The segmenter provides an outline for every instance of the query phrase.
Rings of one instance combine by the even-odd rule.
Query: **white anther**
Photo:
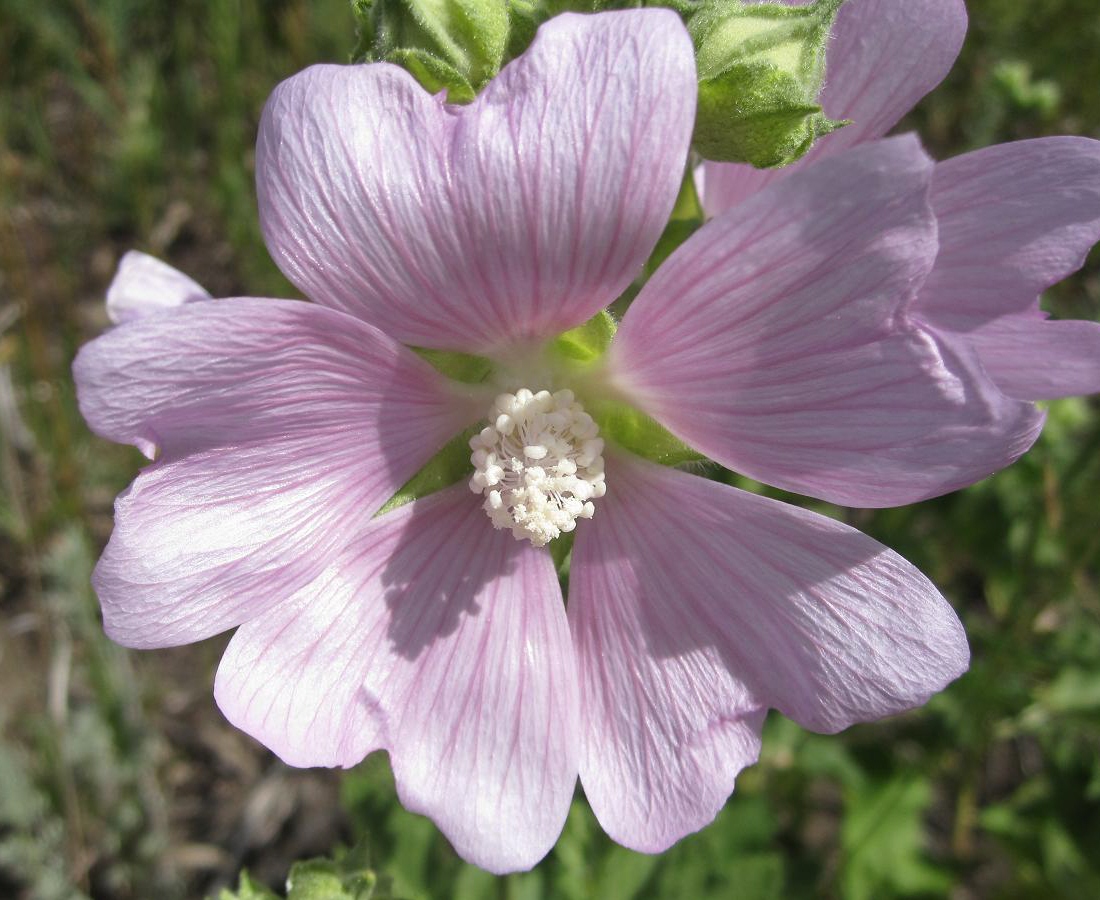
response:
[[[526,388],[497,396],[486,417],[491,424],[470,440],[471,458],[475,471],[469,482],[470,490],[485,496],[483,507],[497,529],[509,528],[516,539],[527,539],[538,547],[575,528],[578,518],[591,518],[595,509],[591,499],[602,497],[606,490],[602,453],[604,442],[598,436],[598,427],[569,390],[534,392]]]

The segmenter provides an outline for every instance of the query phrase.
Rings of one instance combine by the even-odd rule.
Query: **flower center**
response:
[[[594,510],[592,500],[603,496],[606,489],[602,451],[605,443],[598,435],[600,429],[569,390],[533,392],[525,388],[498,396],[488,411],[489,425],[469,440],[475,472],[468,483],[472,492],[485,495],[483,507],[497,529],[509,528],[517,540],[528,539],[537,547],[575,528],[577,518],[591,518]]]

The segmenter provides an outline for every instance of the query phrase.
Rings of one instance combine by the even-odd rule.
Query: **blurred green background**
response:
[[[225,639],[168,651],[132,654],[102,636],[88,574],[110,530],[112,500],[141,464],[136,452],[91,438],[76,412],[68,367],[77,346],[106,327],[102,296],[121,253],[134,246],[169,260],[219,296],[290,294],[258,236],[252,177],[252,146],[261,105],[276,81],[313,62],[345,60],[355,41],[347,0],[0,0],[0,898],[170,899],[214,896],[247,866],[258,883],[281,887],[291,862],[367,838],[376,870],[393,878],[396,895],[411,898],[851,898],[1100,897],[1100,405],[1080,400],[1053,403],[1044,436],[1023,462],[972,489],[910,508],[876,512],[829,510],[900,551],[930,575],[959,610],[972,641],[973,670],[921,711],[830,737],[812,736],[772,713],[760,764],[746,772],[717,823],[657,858],[630,853],[604,838],[580,795],[556,850],[532,873],[499,879],[460,863],[430,823],[397,806],[384,756],[347,773],[290,770],[221,719],[211,696],[212,673]],[[940,158],[1002,140],[1062,132],[1100,136],[1100,7],[1095,0],[971,0],[969,40],[952,75],[907,121]],[[1095,318],[1100,309],[1097,254],[1089,268],[1050,294],[1048,306],[1062,316]]]

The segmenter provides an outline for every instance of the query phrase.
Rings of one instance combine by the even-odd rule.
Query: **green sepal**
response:
[[[538,28],[549,16],[546,6],[541,0],[508,0],[509,34],[506,54],[508,59],[513,59],[521,55],[533,40]]]
[[[695,184],[693,167],[689,167],[685,176],[670,219],[645,265],[645,275],[647,279],[656,271],[663,262],[704,223],[704,215]]]
[[[696,124],[693,139],[696,150],[707,159],[728,162],[746,162],[760,169],[787,165],[802,157],[818,138],[850,123],[828,119],[818,104],[805,104],[801,87],[787,74],[767,64],[752,63],[733,66],[720,76],[700,81],[699,86]]]
[[[351,0],[352,14],[356,24],[356,43],[350,55],[350,62],[368,62],[375,61],[374,51],[377,40],[377,27],[373,10],[374,6],[374,0]]]
[[[559,580],[565,582],[568,578],[570,568],[571,552],[574,543],[575,531],[565,533],[552,540],[546,545],[551,555]]]
[[[387,60],[406,69],[428,93],[436,94],[442,91],[446,91],[448,102],[458,104],[470,103],[476,95],[476,91],[467,79],[456,69],[448,63],[424,50],[416,49],[397,49],[387,56]]]
[[[375,514],[376,518],[415,500],[447,488],[470,476],[473,472],[469,439],[481,429],[478,425],[466,430],[451,440],[394,494]]]
[[[674,436],[656,421],[641,411],[623,404],[604,401],[589,403],[585,408],[600,427],[600,435],[609,443],[625,449],[638,456],[661,465],[672,466],[707,459]]]
[[[486,358],[455,351],[447,351],[429,348],[411,347],[413,351],[446,377],[464,383],[475,384],[484,382],[492,372],[493,366],[492,362]]]
[[[550,345],[550,354],[558,360],[570,364],[591,364],[603,356],[610,344],[617,327],[614,319],[606,310],[602,310],[585,323],[558,336]]]
[[[562,334],[550,344],[550,353],[560,367],[566,370],[573,369],[573,377],[564,380],[576,384],[578,397],[600,428],[600,436],[607,442],[662,465],[675,465],[704,458],[670,433],[654,420],[640,411],[608,396],[601,389],[600,378],[589,379],[589,373],[596,371],[614,336],[617,326],[613,317],[604,309],[582,325]]]
[[[750,4],[739,0],[712,0],[690,18],[689,29],[696,47],[699,93],[694,140],[695,148],[704,158],[769,167],[789,164],[804,155],[818,138],[848,123],[827,119],[817,101],[825,70],[825,49],[829,33],[842,0],[821,0],[809,5]]]
[[[449,102],[468,102],[499,70],[505,59],[509,33],[508,0],[352,0],[352,10],[358,22],[358,44],[352,59],[359,61],[390,61],[407,68],[429,92],[447,89]]]

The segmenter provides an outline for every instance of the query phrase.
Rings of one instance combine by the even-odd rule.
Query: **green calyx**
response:
[[[712,0],[690,16],[689,29],[696,48],[699,89],[694,144],[700,155],[716,161],[745,162],[761,168],[787,165],[804,155],[818,138],[849,123],[827,119],[817,101],[825,73],[825,50],[830,30],[843,0],[819,0],[809,5],[749,4],[740,0]]]
[[[499,70],[505,59],[509,33],[508,0],[352,0],[352,9],[358,24],[358,43],[352,61],[387,61],[403,66],[431,93],[446,91],[450,103],[466,103],[472,101],[478,92]]]

